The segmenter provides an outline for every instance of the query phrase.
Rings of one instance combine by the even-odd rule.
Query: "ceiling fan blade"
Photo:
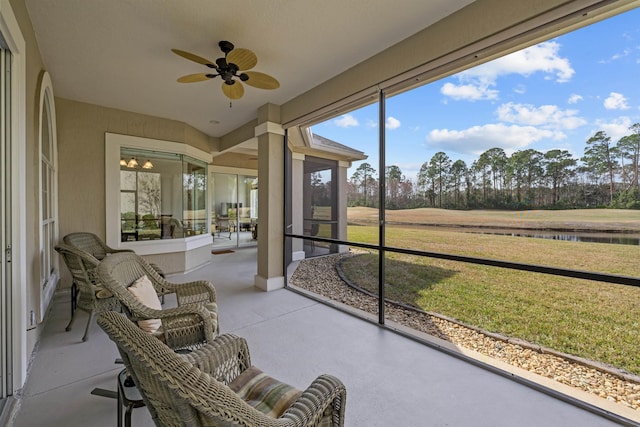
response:
[[[225,82],[222,83],[222,90],[225,95],[230,99],[234,100],[235,99],[240,99],[244,94],[244,87],[238,80],[234,84],[230,85]]]
[[[233,63],[237,65],[239,70],[241,71],[250,69],[256,66],[257,62],[257,58],[255,54],[250,50],[242,48],[238,48],[233,50],[229,52],[226,58],[228,63]]]
[[[194,54],[184,51],[177,49],[171,49],[174,53],[187,59],[195,62],[215,68],[215,66],[213,62],[209,60]]]
[[[215,75],[204,73],[200,73],[196,74],[192,74],[183,76],[177,79],[178,82],[183,83],[190,83],[204,81],[209,79],[215,77]]]
[[[249,78],[244,82],[251,86],[262,89],[276,89],[280,87],[279,82],[275,78],[264,73],[252,71],[248,71],[245,73]]]

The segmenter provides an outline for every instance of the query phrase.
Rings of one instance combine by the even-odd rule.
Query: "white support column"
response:
[[[284,191],[284,130],[280,124],[269,121],[264,121],[255,127],[255,135],[258,139],[258,175],[259,187],[258,202],[259,208],[258,231],[258,266],[255,278],[255,286],[261,290],[268,291],[284,288],[283,256]]]
[[[339,188],[338,193],[338,232],[337,239],[345,241],[347,240],[347,211],[348,197],[347,193],[348,177],[348,169],[352,164],[349,162],[339,160],[337,174]],[[338,250],[340,253],[349,251],[349,245],[339,245]]]
[[[291,179],[292,183],[292,187],[291,202],[293,207],[292,218],[292,233],[297,234],[303,234],[304,230],[303,215],[301,210],[294,207],[304,206],[303,201],[303,176],[305,155],[298,153],[292,153],[292,175]],[[304,241],[299,239],[294,239],[292,243],[292,260],[295,261],[305,259],[304,245]]]

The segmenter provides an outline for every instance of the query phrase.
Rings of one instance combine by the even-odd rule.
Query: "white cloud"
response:
[[[556,129],[560,130],[569,129],[574,129],[588,123],[584,118],[577,116],[578,110],[561,110],[558,106],[552,105],[544,105],[537,107],[526,104],[507,103],[500,106],[497,110],[498,118],[502,121],[518,124],[525,125],[539,126],[548,129]]]
[[[619,93],[615,92],[611,92],[608,98],[605,99],[604,104],[604,108],[611,110],[622,110],[631,108],[627,105],[627,100],[625,96]]]
[[[545,42],[516,52],[462,72],[454,76],[461,84],[445,83],[440,91],[444,94],[458,100],[464,99],[473,100],[496,99],[499,93],[495,88],[498,77],[514,74],[528,76],[538,72],[545,73],[548,79],[553,79],[557,82],[561,83],[569,81],[575,72],[568,59],[560,56],[559,52],[561,45],[556,42]]]
[[[596,122],[596,128],[593,129],[590,136],[594,135],[598,131],[603,131],[611,138],[611,142],[615,144],[618,140],[624,136],[631,134],[630,127],[634,123],[631,118],[626,116],[622,116],[609,122],[599,121]]]
[[[583,100],[583,97],[581,95],[577,94],[572,94],[569,98],[567,102],[570,104],[575,104]]]
[[[516,94],[522,95],[526,93],[526,87],[523,85],[519,85],[513,89]]]
[[[346,114],[341,116],[333,122],[339,127],[344,128],[345,128],[358,126],[359,124],[358,120],[351,115],[350,114]]]
[[[557,82],[565,82],[569,81],[575,72],[571,66],[568,59],[559,56],[560,44],[556,42],[544,42],[537,45],[515,52],[482,65],[463,72],[461,74],[468,76],[495,82],[498,77],[510,74],[517,74],[528,76],[537,72],[542,72],[550,75],[554,75]]]
[[[627,57],[633,53],[633,49],[628,48],[624,48],[621,52],[615,53],[608,59],[602,59],[598,61],[598,63],[605,64],[607,64],[620,59]]]
[[[365,126],[369,128],[376,128],[378,127],[378,123],[375,121],[370,119],[366,122]]]
[[[393,130],[398,128],[402,125],[401,124],[399,120],[391,116],[389,116],[386,121],[385,126],[386,129]]]
[[[452,151],[464,154],[477,156],[489,149],[496,147],[503,148],[508,155],[518,150],[526,147],[539,140],[552,138],[556,139],[563,138],[562,134],[550,130],[540,129],[533,126],[525,126],[498,124],[488,124],[481,126],[476,126],[462,130],[436,129],[430,132],[426,138],[427,146],[435,150]]]
[[[475,84],[474,83],[461,85],[456,85],[449,82],[444,84],[441,89],[441,93],[456,100],[467,100],[471,101],[484,100],[490,100],[497,99],[498,95],[498,90],[490,89],[488,85],[483,85],[479,83]]]

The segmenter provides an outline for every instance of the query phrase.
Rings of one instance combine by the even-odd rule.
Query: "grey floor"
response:
[[[214,233],[212,247],[215,249],[221,249],[230,248],[234,249],[237,247],[257,247],[257,240],[253,239],[251,231],[234,231],[232,232],[226,232]]]
[[[334,309],[286,289],[265,293],[253,287],[253,278],[256,272],[256,248],[220,255],[213,255],[211,264],[189,274],[171,278],[177,282],[203,278],[213,281],[217,288],[222,332],[232,332],[248,339],[253,363],[274,376],[302,389],[321,373],[330,373],[342,379],[348,389],[346,425],[367,427],[382,426],[494,426],[517,427],[538,426],[613,426],[613,422],[510,380]],[[116,426],[116,400],[89,394],[96,387],[115,389],[115,379],[122,366],[113,363],[118,355],[115,347],[95,323],[89,341],[81,343],[83,316],[71,332],[63,331],[69,316],[69,294],[57,295],[31,367],[21,404],[13,425],[17,427]],[[141,407],[133,412],[133,426],[153,426],[147,411]]]

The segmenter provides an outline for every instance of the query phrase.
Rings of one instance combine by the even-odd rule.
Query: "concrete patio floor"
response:
[[[347,386],[346,426],[358,427],[391,426],[527,427],[532,426],[612,426],[621,424],[583,409],[388,330],[287,289],[264,293],[253,286],[256,269],[256,248],[213,256],[210,264],[188,274],[170,277],[175,282],[203,279],[212,280],[217,290],[221,330],[245,337],[249,343],[253,363],[275,377],[303,389],[319,374],[330,373],[340,378]],[[81,342],[86,314],[82,314],[72,331],[64,332],[70,313],[69,292],[58,292],[31,366],[19,408],[12,424],[16,427],[59,427],[88,426],[103,427],[116,425],[116,400],[90,394],[95,387],[115,390],[115,379],[122,366],[113,363],[118,356],[115,346],[94,323],[88,342]],[[152,420],[145,408],[133,410],[133,427],[152,426]]]

